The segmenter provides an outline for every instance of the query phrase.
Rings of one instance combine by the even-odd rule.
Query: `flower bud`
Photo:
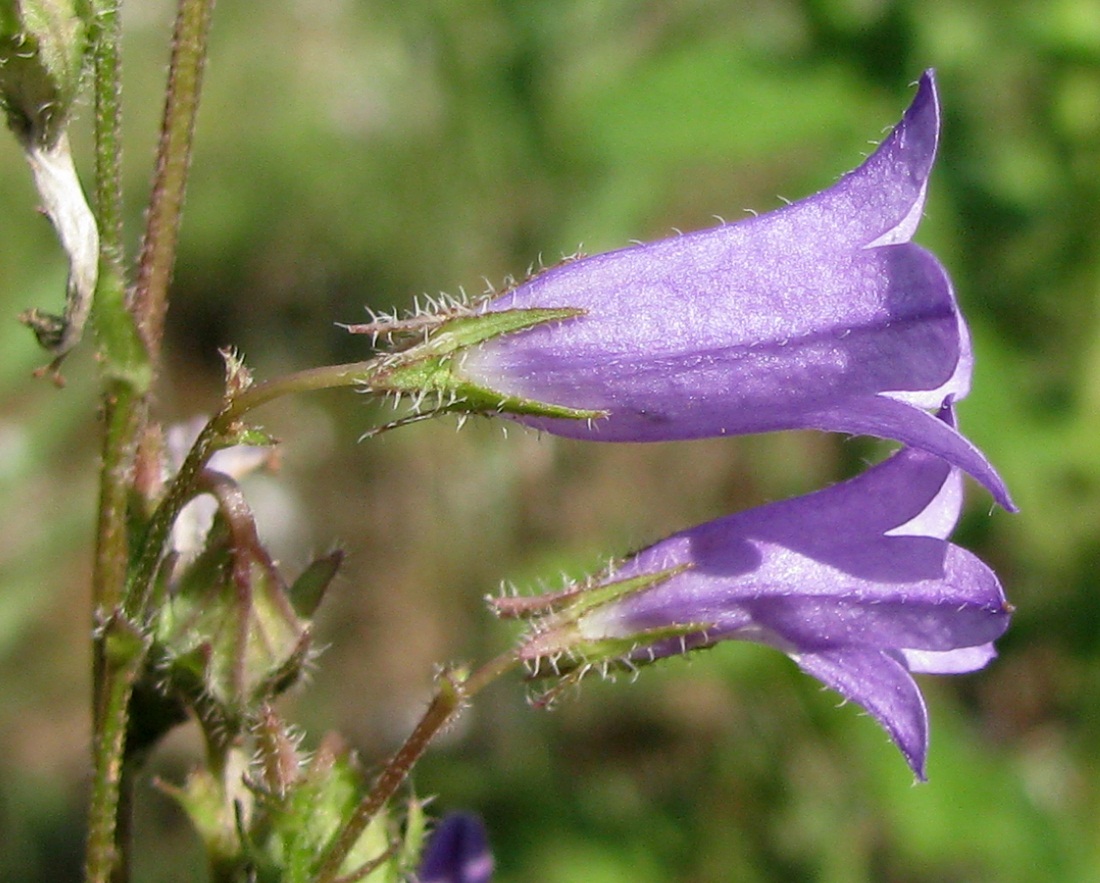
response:
[[[489,883],[492,877],[494,862],[489,846],[484,824],[478,816],[464,812],[455,812],[444,817],[432,833],[416,876],[417,883]]]
[[[218,511],[201,552],[181,566],[178,555],[168,560],[164,569],[166,598],[157,621],[152,655],[159,670],[162,693],[178,696],[196,711],[204,726],[231,733],[242,731],[266,702],[296,682],[311,651],[311,624],[306,617],[317,608],[343,557],[341,552],[330,553],[307,567],[291,589],[256,536],[251,514],[240,498],[234,496],[226,506],[226,490],[220,490],[222,510]]]
[[[87,21],[91,14],[88,4],[79,0],[0,0],[0,105],[4,110],[10,127],[24,144],[36,143],[42,147],[53,147],[65,128],[81,85],[87,53]]]
[[[234,746],[227,754],[225,776],[217,777],[208,768],[194,771],[181,788],[160,782],[160,788],[174,798],[188,815],[215,866],[235,869],[231,879],[268,880],[314,880],[316,867],[338,829],[364,796],[366,781],[354,755],[338,737],[329,734],[312,754],[302,750],[298,733],[266,706],[260,713],[252,733],[257,753],[251,766],[243,749]],[[423,806],[411,799],[405,810],[403,837],[395,841],[396,814],[387,807],[380,809],[352,847],[340,870],[356,879],[397,881],[406,873],[421,850],[424,833]]]
[[[277,791],[271,788],[272,772],[264,771],[264,782],[257,785],[247,849],[258,880],[313,880],[316,867],[339,828],[362,799],[367,786],[353,752],[335,735],[326,737],[307,763],[297,746],[294,733],[272,715],[267,715],[260,725],[266,732],[260,733],[260,764],[266,768],[273,760],[264,756],[265,750],[297,755],[293,766],[274,761],[283,768],[275,775],[279,783]],[[410,856],[419,852],[423,835],[423,815],[421,805],[414,800],[408,805],[404,836],[398,843],[391,837],[396,826],[389,808],[382,808],[372,819],[343,862],[340,871],[350,879],[400,880],[410,861]]]

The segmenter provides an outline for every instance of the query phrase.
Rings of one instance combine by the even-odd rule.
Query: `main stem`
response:
[[[91,883],[126,880],[127,862],[120,860],[119,832],[129,828],[118,823],[122,797],[130,696],[144,658],[144,642],[125,632],[141,628],[144,620],[118,616],[132,607],[126,595],[130,550],[127,517],[135,454],[146,423],[154,359],[162,333],[168,281],[175,258],[178,229],[213,0],[179,0],[163,127],[141,264],[139,292],[131,303],[127,303],[122,225],[121,158],[121,20],[118,0],[95,0],[91,28],[91,51],[94,65],[96,206],[101,245],[99,278],[94,313],[103,369],[105,430],[93,579],[93,608],[97,630],[93,653],[93,768],[84,877]]]
[[[92,585],[94,617],[98,623],[117,605],[125,578],[128,555],[126,505],[133,448],[140,422],[139,394],[114,366],[128,362],[127,329],[133,323],[125,307],[122,241],[120,67],[121,26],[117,1],[107,0],[96,4],[91,34],[95,89],[95,188],[97,221],[100,232],[100,270],[95,301],[96,326],[104,359],[104,437]],[[107,653],[105,635],[99,631],[93,649],[93,765],[84,876],[95,883],[110,880],[119,864],[116,837],[128,705],[131,681],[124,666],[121,671]]]

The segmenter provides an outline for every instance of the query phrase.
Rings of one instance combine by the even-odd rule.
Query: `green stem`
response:
[[[90,37],[94,71],[95,145],[95,197],[102,261],[111,267],[116,278],[122,278],[124,262],[122,238],[121,133],[121,24],[119,0],[96,0],[91,21]]]
[[[220,415],[228,423],[241,418],[248,412],[287,394],[353,386],[366,386],[370,378],[386,368],[387,355],[383,355],[370,360],[307,369],[258,383],[237,394]]]
[[[94,68],[96,213],[100,234],[100,270],[94,312],[103,366],[105,429],[93,581],[93,608],[98,622],[119,622],[116,612],[133,608],[124,592],[130,552],[127,519],[135,453],[146,419],[152,372],[149,355],[160,343],[167,284],[174,258],[179,214],[190,151],[191,131],[198,100],[206,33],[214,0],[180,0],[162,139],[142,263],[143,295],[130,306],[126,296],[121,175],[121,20],[118,0],[96,0],[92,14],[91,47]],[[110,651],[108,628],[101,629],[93,650],[93,783],[90,799],[85,874],[90,883],[124,880],[127,872],[117,842],[120,810],[129,804],[122,793],[130,695],[145,652],[139,641],[120,656]]]
[[[153,361],[157,361],[167,308],[167,293],[176,257],[180,220],[186,189],[210,26],[215,0],[180,0],[173,37],[171,61],[162,128],[157,152],[156,167],[132,306],[140,325],[142,337]]]
[[[120,803],[129,803],[121,794],[121,783],[124,777],[124,760],[130,696],[142,658],[141,652],[134,653],[139,643],[131,639],[122,643],[130,645],[117,654],[109,649],[113,630],[120,624],[116,622],[105,626],[97,642],[97,661],[100,667],[101,703],[97,709],[93,746],[95,762],[92,779],[87,846],[85,860],[85,880],[89,883],[102,883],[126,879],[123,875],[128,863],[123,860],[116,841],[119,830],[118,811]]]
[[[102,622],[119,603],[129,554],[126,519],[130,466],[141,419],[140,394],[116,366],[139,363],[140,357],[126,341],[133,339],[133,322],[125,308],[122,233],[120,61],[121,25],[117,0],[102,0],[95,5],[90,35],[95,87],[95,197],[100,246],[100,271],[96,294],[95,314],[104,364],[104,408],[106,427],[104,436],[95,553],[92,578],[93,608],[96,620]],[[134,670],[108,659],[105,633],[98,634],[93,650],[93,768],[85,862],[85,880],[95,883],[110,881],[119,865],[116,838],[129,700]]]
[[[98,728],[94,738],[93,750],[97,759],[106,758],[108,763],[97,763],[94,770],[91,791],[92,812],[90,813],[85,870],[86,881],[109,881],[117,859],[115,844],[116,821],[115,810],[119,801],[119,782],[121,775],[125,736],[126,709],[132,684],[127,679],[112,677],[105,681],[108,688],[106,708],[101,709],[102,720],[111,722],[111,726]],[[113,725],[120,720],[123,726]]]
[[[405,742],[387,764],[364,799],[358,804],[323,856],[315,878],[316,883],[340,883],[345,879],[355,879],[355,873],[349,878],[338,877],[341,867],[372,820],[377,815],[406,779],[412,768],[428,748],[436,735],[486,686],[500,676],[518,665],[519,661],[514,652],[508,652],[495,658],[467,677],[459,678],[450,673],[442,676],[436,693],[426,712]]]

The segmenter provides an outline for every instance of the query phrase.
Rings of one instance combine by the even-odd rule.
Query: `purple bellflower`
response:
[[[469,813],[452,813],[445,816],[432,834],[423,855],[420,866],[414,878],[417,883],[487,883],[491,880],[494,864],[483,823],[477,816]]]
[[[499,614],[530,617],[533,623],[518,652],[535,674],[557,673],[573,681],[591,669],[617,664],[632,666],[731,639],[762,642],[786,653],[805,671],[866,709],[890,735],[917,776],[924,779],[928,737],[927,709],[911,673],[953,674],[981,669],[995,654],[991,643],[1007,628],[1011,612],[995,574],[972,554],[946,540],[959,517],[962,495],[961,473],[945,461],[920,449],[906,448],[857,477],[815,493],[736,514],[678,533],[632,556],[604,576],[580,587],[540,598],[502,598],[494,602]],[[949,427],[953,422],[949,407],[941,413]]]
[[[447,353],[416,381],[433,387],[448,410],[492,411],[555,434],[589,440],[660,441],[794,429],[816,429],[890,438],[937,454],[976,477],[1005,508],[1014,508],[1003,482],[981,452],[933,413],[949,398],[958,401],[969,391],[972,357],[969,335],[945,269],[931,253],[911,242],[922,213],[938,141],[940,114],[933,73],[923,74],[915,97],[900,123],[864,163],[825,191],[767,214],[697,232],[561,264],[484,303],[480,318],[533,316],[526,326],[445,344],[447,322],[425,346],[427,354]]]

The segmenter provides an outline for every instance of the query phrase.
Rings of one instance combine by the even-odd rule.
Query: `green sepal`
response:
[[[272,447],[278,444],[278,440],[273,436],[264,430],[258,427],[245,427],[235,438],[232,444],[226,446],[241,445],[245,445],[257,447]]]
[[[418,863],[426,841],[428,826],[428,819],[425,811],[426,803],[412,796],[406,805],[405,822],[402,843],[397,858],[400,867],[407,868],[415,867]]]
[[[156,784],[161,791],[174,799],[184,811],[202,842],[210,865],[222,872],[217,879],[231,879],[247,867],[247,860],[243,852],[237,817],[240,810],[232,795],[227,794],[224,785],[207,768],[197,768],[189,774],[183,786],[174,786],[160,779]]]
[[[647,662],[637,651],[659,642],[698,634],[708,627],[703,623],[677,623],[624,635],[599,635],[585,620],[631,595],[650,589],[687,570],[690,564],[624,579],[581,586],[540,598],[526,599],[500,599],[495,606],[504,607],[507,615],[534,620],[532,628],[519,647],[518,656],[530,665],[535,677],[561,676],[589,666],[611,666],[636,667]],[[553,660],[553,664],[544,668],[539,660]]]
[[[684,623],[641,631],[626,637],[609,637],[589,639],[575,638],[569,641],[568,645],[560,648],[561,656],[554,655],[554,664],[552,669],[540,667],[531,676],[531,680],[565,675],[582,668],[605,665],[615,668],[634,669],[650,663],[643,655],[635,655],[646,647],[668,640],[686,637],[705,631],[707,625],[700,623]],[[546,658],[546,652],[540,652],[533,659]],[[526,645],[520,652],[525,657]]]
[[[259,427],[242,425],[235,428],[230,432],[219,436],[213,447],[213,451],[221,450],[241,445],[255,447],[274,447],[278,445],[278,439]]]
[[[549,323],[563,321],[584,315],[584,310],[576,308],[533,308],[455,316],[442,322],[424,342],[391,356],[380,369],[364,380],[369,390],[407,394],[419,398],[427,394],[436,396],[438,405],[433,409],[442,412],[456,411],[491,414],[505,413],[563,419],[588,420],[606,416],[605,411],[576,408],[512,396],[472,383],[456,371],[456,356],[466,349],[491,339]]]
[[[532,619],[554,614],[561,620],[576,620],[589,611],[658,585],[688,569],[690,564],[676,567],[623,580],[595,581],[589,584],[571,586],[562,591],[529,597],[505,597],[492,600],[491,604],[496,614],[502,618]]]
[[[137,626],[119,612],[110,617],[102,628],[102,642],[105,658],[116,668],[125,668],[133,666],[143,660],[147,645],[145,636]]]
[[[447,319],[431,335],[428,340],[413,349],[440,355],[451,353],[509,333],[513,333],[546,324],[574,318],[584,315],[586,311],[580,308],[563,307],[559,308],[528,308],[469,314],[460,314]]]
[[[322,742],[308,766],[302,767],[297,778],[287,786],[281,797],[258,792],[250,846],[256,881],[306,883],[313,880],[318,863],[334,836],[364,796],[366,787],[363,775],[350,751],[332,737]],[[399,883],[409,869],[404,863],[405,849],[391,850],[395,826],[388,811],[383,809],[371,821],[350,852],[341,869],[346,874],[378,861],[377,867],[361,879],[375,883]]]
[[[298,615],[304,617],[311,617],[319,606],[328,588],[337,574],[343,562],[344,552],[338,548],[327,555],[317,559],[310,563],[289,588],[288,593],[290,601]]]

